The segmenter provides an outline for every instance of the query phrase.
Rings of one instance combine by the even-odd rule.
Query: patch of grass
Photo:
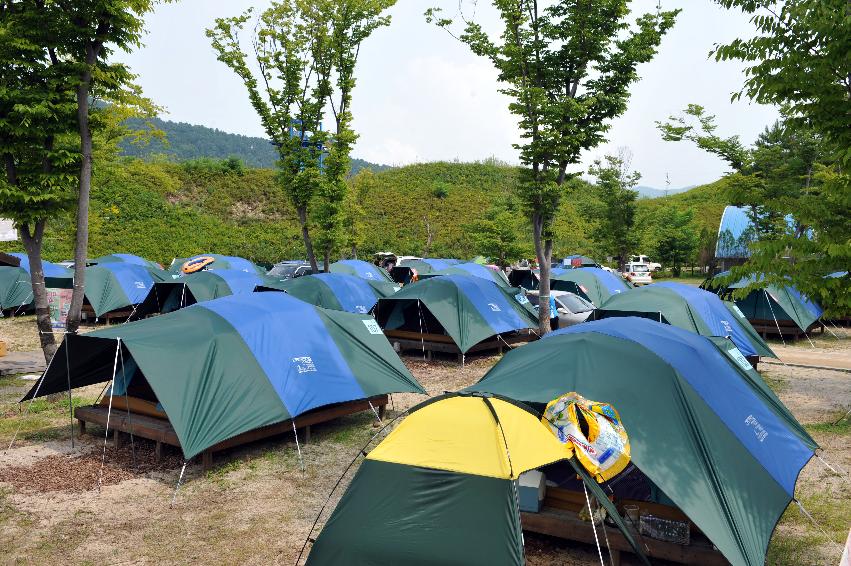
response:
[[[823,422],[807,424],[805,427],[810,433],[818,433],[838,435],[840,436],[851,435],[851,415],[847,409],[839,411],[829,419]]]
[[[18,430],[17,438],[22,440],[39,441],[58,439],[67,437],[69,433],[68,400],[64,397],[53,401],[43,397],[20,405],[14,405],[8,408],[0,419],[0,444],[10,442]],[[96,400],[90,397],[74,396],[71,403],[74,408],[91,404]]]
[[[823,538],[811,533],[805,533],[798,535],[778,531],[772,539],[766,558],[766,564],[774,566],[799,566],[803,564],[811,564],[816,550],[823,544]]]

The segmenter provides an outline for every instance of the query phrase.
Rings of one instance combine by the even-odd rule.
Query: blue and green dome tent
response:
[[[321,273],[286,280],[273,282],[264,286],[261,290],[274,290],[283,291],[310,304],[329,309],[364,314],[371,312],[378,300],[383,297],[392,296],[399,287],[383,281],[371,281],[354,276],[340,273]]]
[[[168,280],[156,282],[139,310],[142,314],[167,313],[193,304],[231,295],[255,292],[257,288],[274,284],[275,280],[258,273],[226,269],[198,271],[191,274],[178,276],[174,274]]]
[[[173,273],[181,273],[181,269],[185,262],[207,257],[213,258],[214,261],[204,268],[210,270],[227,269],[252,273],[267,274],[265,269],[246,259],[240,257],[209,253],[203,253],[184,258],[175,258],[170,266],[169,271]]]
[[[465,353],[478,343],[499,335],[538,327],[537,313],[519,289],[506,289],[494,283],[481,278],[464,275],[447,275],[438,277],[430,277],[404,287],[392,296],[380,299],[376,308],[376,319],[384,330],[402,330],[424,334],[440,334],[449,336],[461,352]]]
[[[495,394],[542,408],[546,403],[570,390],[616,407],[630,439],[632,462],[702,531],[733,565],[762,566],[773,529],[793,498],[797,476],[819,447],[732,343],[724,338],[707,338],[679,328],[636,316],[585,323],[548,334],[544,339],[509,352],[477,383],[464,391]]]
[[[458,275],[479,277],[485,280],[493,282],[505,288],[510,288],[512,287],[502,271],[492,269],[484,265],[476,263],[460,263],[447,268],[432,272],[424,277],[430,277],[448,275]]]
[[[133,254],[117,253],[98,257],[88,261],[91,264],[116,263],[126,263],[161,270],[162,266],[154,262]]]
[[[154,286],[155,282],[163,280],[163,276],[147,267],[129,263],[111,262],[86,267],[85,275],[84,305],[90,305],[95,317],[100,317],[110,312],[134,307],[143,303]]]
[[[69,381],[72,388],[107,382],[116,374],[113,394],[119,394],[143,380],[167,416],[188,459],[226,439],[268,425],[283,422],[316,408],[396,392],[426,393],[393,350],[372,317],[322,309],[281,293],[253,293],[231,296],[197,304],[172,313],[85,334],[68,336],[58,351],[61,360],[68,353],[70,376],[65,364],[52,364],[24,399],[67,390]],[[118,343],[127,376],[126,382],[114,368]]]
[[[366,261],[353,259],[341,260],[330,264],[329,269],[331,273],[335,273],[351,275],[370,281],[385,281],[391,283],[395,283],[387,271],[380,267]]]
[[[598,308],[608,299],[612,296],[630,291],[633,287],[628,282],[618,275],[598,267],[567,268],[551,268],[551,289],[571,292],[591,302]]]
[[[6,254],[11,257],[10,263],[0,265],[0,310],[22,307],[28,307],[33,301],[33,295],[29,260],[27,254],[17,253]],[[42,261],[46,287],[68,288],[72,287],[73,272],[65,267]]]
[[[718,281],[728,276],[730,272],[723,272],[702,283],[701,288],[733,301],[745,318],[753,324],[768,328],[792,325],[805,332],[818,322],[823,313],[822,307],[814,301],[805,296],[792,285],[766,285],[762,283],[762,277],[746,277],[727,285],[723,285]],[[753,289],[744,296],[740,296],[741,290],[749,287]]]
[[[613,317],[640,316],[667,323],[704,336],[728,337],[746,357],[777,357],[746,319],[738,313],[736,307],[731,303],[726,303],[713,293],[691,286],[673,282],[663,282],[637,288],[627,293],[610,296],[592,316],[597,319]]]
[[[427,275],[439,271],[444,270],[462,263],[461,260],[449,258],[421,258],[417,259],[407,259],[399,261],[399,266],[403,267],[407,267],[415,270],[419,276]]]

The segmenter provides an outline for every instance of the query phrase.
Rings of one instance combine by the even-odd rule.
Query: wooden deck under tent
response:
[[[770,335],[778,337],[789,337],[797,339],[818,329],[820,334],[824,332],[825,325],[819,319],[804,331],[794,323],[790,321],[780,321],[755,319],[749,321],[753,328],[765,339]]]
[[[623,505],[636,504],[642,514],[646,513],[661,518],[690,523],[690,539],[687,545],[655,539],[632,531],[636,540],[650,560],[661,559],[683,564],[699,564],[703,566],[728,566],[729,562],[697,528],[676,508],[656,503],[623,499],[614,502],[630,529],[628,520],[623,514]],[[579,518],[578,513],[586,504],[585,496],[581,493],[565,489],[548,487],[540,512],[521,512],[521,519],[523,530],[587,544],[595,545],[595,536],[590,522]],[[611,550],[612,562],[615,566],[621,565],[621,552],[633,553],[632,547],[617,527],[605,525],[605,538],[598,523],[597,534],[601,547],[605,547],[606,537]]]
[[[221,442],[205,450],[200,457],[205,471],[212,466],[214,453],[273,436],[293,434],[293,423],[300,433],[299,442],[309,443],[311,426],[348,415],[375,409],[382,420],[389,400],[387,394],[318,408],[292,419],[248,431]],[[117,396],[112,399],[112,410],[109,416],[109,429],[113,434],[115,446],[121,445],[124,436],[129,434],[154,441],[157,459],[161,456],[163,444],[180,448],[180,442],[171,424],[164,413],[156,409],[156,404],[139,399]],[[106,427],[109,406],[102,403],[94,405],[75,408],[74,416],[79,422],[81,434],[85,433],[87,422]]]
[[[519,331],[496,336],[492,338],[481,342],[469,349],[466,353],[462,353],[451,337],[445,334],[423,333],[411,331],[385,329],[384,333],[390,342],[398,352],[411,351],[424,352],[427,360],[431,360],[435,352],[453,354],[457,356],[458,362],[462,364],[464,355],[485,352],[497,352],[501,355],[505,349],[509,349],[516,343],[531,341],[537,339],[537,335],[531,331]]]
[[[125,322],[135,315],[135,309],[131,307],[127,308],[110,311],[98,317],[91,305],[84,303],[81,310],[81,322],[88,325],[94,325],[100,322],[104,322],[107,326],[113,322]]]

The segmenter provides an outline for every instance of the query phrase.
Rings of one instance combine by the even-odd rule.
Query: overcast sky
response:
[[[392,26],[379,30],[365,42],[361,51],[353,106],[355,130],[361,135],[353,155],[374,162],[396,165],[439,160],[475,161],[493,156],[516,164],[518,155],[511,146],[518,138],[515,118],[507,111],[507,98],[497,92],[496,73],[487,61],[474,55],[443,31],[425,23],[423,13],[429,6],[442,5],[451,16],[458,3],[453,0],[400,0],[392,12]],[[584,168],[595,158],[624,146],[633,152],[632,167],[643,174],[641,184],[664,189],[668,173],[672,188],[705,183],[719,178],[726,170],[723,162],[683,143],[666,143],[661,140],[653,122],[680,111],[689,103],[701,104],[718,117],[720,135],[738,134],[748,143],[778,115],[773,108],[742,102],[730,103],[730,95],[743,84],[742,67],[735,63],[717,63],[707,56],[714,43],[752,34],[746,16],[722,9],[709,0],[662,0],[663,9],[683,8],[674,28],[664,39],[655,60],[638,68],[642,80],[633,86],[628,112],[613,122],[607,144],[584,155]],[[160,6],[148,17],[145,47],[121,58],[133,68],[146,95],[167,109],[164,118],[252,136],[265,136],[239,79],[216,58],[204,31],[218,17],[235,15],[252,6],[261,9],[269,3],[259,0],[186,0]],[[656,0],[634,0],[634,15],[655,10]],[[481,0],[478,17],[486,26],[493,22],[485,0]]]

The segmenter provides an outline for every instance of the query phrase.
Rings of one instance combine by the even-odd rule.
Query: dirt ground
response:
[[[293,564],[319,511],[340,475],[376,431],[373,415],[363,413],[314,427],[311,442],[301,447],[305,468],[303,473],[292,436],[260,442],[217,455],[214,470],[204,473],[198,463],[189,462],[183,484],[175,497],[175,488],[183,461],[177,451],[171,451],[161,464],[154,461],[152,444],[137,440],[133,448],[126,444],[118,451],[107,445],[100,491],[98,485],[104,444],[103,429],[92,428],[70,448],[67,400],[34,404],[28,414],[21,413],[15,402],[32,384],[12,377],[0,380],[0,518],[0,563],[144,564],[155,563],[200,563]],[[815,458],[802,472],[796,495],[821,526],[817,529],[792,505],[784,516],[772,540],[767,563],[786,566],[836,564],[840,553],[833,544],[843,542],[851,522],[851,477],[836,475]],[[766,380],[824,448],[823,456],[832,466],[851,471],[851,425],[839,420],[851,407],[851,373],[764,364],[760,368]],[[431,396],[475,383],[499,358],[472,357],[462,369],[454,360],[424,362],[420,357],[407,356],[406,363]],[[533,565],[599,565],[596,548],[533,535],[526,535],[527,561]],[[394,395],[390,418],[425,398],[416,394]],[[330,514],[357,466],[357,462],[329,502],[318,527]],[[97,386],[80,390],[74,404],[90,402],[100,394]],[[12,450],[5,450],[19,426],[21,430]],[[8,328],[2,320],[0,332]]]

